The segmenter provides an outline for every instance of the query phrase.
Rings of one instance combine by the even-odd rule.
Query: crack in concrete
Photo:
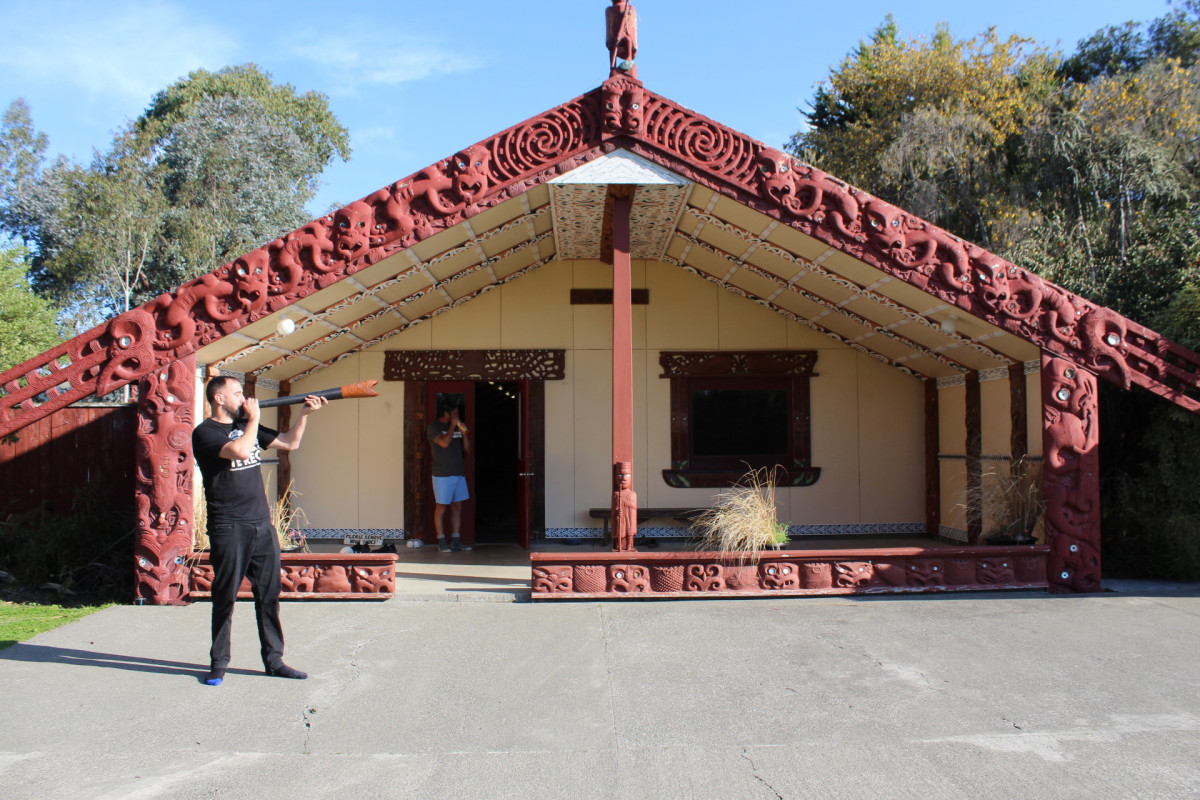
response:
[[[783,800],[783,796],[768,782],[759,774],[756,766],[753,760],[749,755],[747,748],[743,747],[741,753],[742,757],[751,765],[753,777],[769,789],[775,796],[779,800]]]

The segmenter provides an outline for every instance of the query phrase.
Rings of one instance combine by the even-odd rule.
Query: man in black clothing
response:
[[[209,685],[220,685],[230,660],[230,631],[237,591],[243,579],[249,577],[254,597],[263,664],[267,675],[304,680],[308,675],[283,663],[284,640],[279,616],[280,572],[280,552],[276,529],[272,526],[260,468],[260,453],[262,449],[297,450],[302,439],[308,415],[328,402],[325,398],[309,395],[295,425],[285,434],[260,425],[260,410],[257,400],[245,397],[240,382],[224,376],[211,379],[205,389],[212,414],[192,431],[193,453],[202,474],[207,503],[207,525],[213,570],[212,597],[212,647],[210,653],[210,671],[204,681]]]

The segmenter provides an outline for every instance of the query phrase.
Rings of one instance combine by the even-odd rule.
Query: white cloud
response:
[[[0,52],[0,69],[17,85],[55,85],[84,93],[88,99],[109,98],[122,102],[133,100],[146,104],[154,93],[197,67],[217,68],[223,65],[227,56],[235,50],[235,41],[220,29],[196,19],[178,7],[161,2],[76,3],[68,2],[7,4],[2,15],[10,34]]]
[[[457,52],[432,39],[416,39],[405,36],[396,36],[385,30],[366,32],[351,37],[323,36],[319,47],[293,47],[289,55],[296,60],[307,62],[326,77],[326,85],[337,93],[354,94],[365,87],[398,85],[438,75],[469,73],[483,67],[485,59],[477,55]]]

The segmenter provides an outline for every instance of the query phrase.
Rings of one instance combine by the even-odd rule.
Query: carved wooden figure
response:
[[[632,3],[627,0],[612,0],[612,6],[606,10],[606,45],[610,54],[610,77],[624,73],[637,78],[636,67],[633,63],[637,52],[637,23],[636,12]]]
[[[195,363],[193,355],[160,368],[139,381],[136,490],[137,536],[134,546],[136,578],[136,596],[140,601],[156,604],[181,604],[187,602],[188,572],[185,562],[193,542],[193,462],[191,450]]]
[[[617,475],[617,487],[612,496],[611,515],[613,526],[613,551],[634,550],[634,539],[637,528],[637,496],[632,487],[632,464],[628,462],[620,462],[616,465]]]

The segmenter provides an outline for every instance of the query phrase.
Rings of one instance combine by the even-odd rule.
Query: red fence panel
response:
[[[64,408],[0,441],[0,517],[30,511],[47,502],[55,510],[68,511],[79,490],[86,488],[102,499],[116,506],[131,505],[134,499],[136,405],[88,404]]]

